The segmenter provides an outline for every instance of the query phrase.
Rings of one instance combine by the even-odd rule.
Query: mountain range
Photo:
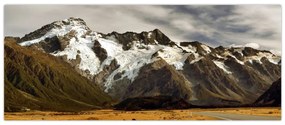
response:
[[[180,99],[192,105],[205,106],[237,106],[254,103],[271,87],[272,83],[281,78],[281,57],[274,54],[266,50],[259,50],[248,47],[211,47],[203,43],[197,41],[187,42],[181,42],[173,41],[161,31],[158,28],[151,31],[138,33],[132,32],[121,33],[115,32],[105,34],[100,32],[93,31],[89,28],[84,20],[72,17],[68,19],[53,22],[42,27],[37,30],[27,34],[23,38],[9,37],[5,37],[5,54],[4,58],[5,66],[5,110],[20,109],[24,107],[33,109],[50,110],[64,109],[68,110],[75,109],[104,108],[131,98],[149,98],[168,97]]]

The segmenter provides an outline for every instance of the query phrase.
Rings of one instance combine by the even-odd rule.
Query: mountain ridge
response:
[[[255,49],[247,47],[218,47],[214,48],[198,41],[190,42],[175,42],[158,29],[147,32],[136,33],[132,32],[120,33],[114,32],[106,34],[91,31],[83,20],[79,18],[71,18],[61,21],[56,21],[51,24],[55,26],[46,26],[37,30],[26,35],[19,40],[18,44],[23,47],[34,48],[58,58],[66,62],[80,74],[87,79],[98,86],[114,99],[121,101],[134,96],[139,97],[164,95],[166,90],[174,95],[188,95],[186,96],[179,96],[189,102],[202,105],[240,105],[253,103],[259,96],[269,88],[272,82],[277,80],[281,75],[281,57],[275,55],[268,51]],[[158,69],[149,65],[159,64]],[[170,89],[178,85],[182,89]],[[170,77],[163,78],[163,73]],[[153,78],[153,81],[147,78]]]
[[[103,108],[108,107],[109,103],[112,101],[110,97],[101,90],[95,85],[77,73],[70,65],[51,55],[29,48],[24,48],[16,44],[16,41],[10,38],[5,40],[4,47],[4,57],[5,67],[4,71],[5,91],[5,104],[4,102],[5,111],[15,111],[36,110],[68,111],[77,111]]]

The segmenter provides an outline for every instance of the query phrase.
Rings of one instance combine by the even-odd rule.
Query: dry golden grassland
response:
[[[226,108],[222,110],[218,109],[220,110],[215,110],[213,111],[226,113],[237,114],[244,114],[249,115],[266,116],[276,116],[281,117],[281,107],[264,107],[260,108]]]
[[[40,111],[20,112],[5,112],[5,120],[219,120],[219,119],[211,117],[199,115],[196,115],[195,112],[210,111],[215,112],[219,112],[235,114],[247,114],[251,115],[270,116],[281,116],[281,108],[275,107],[276,108],[269,107],[271,108],[266,108],[224,108],[202,109],[197,109],[175,110],[159,110],[137,111],[128,111],[106,110],[99,110],[79,112],[44,112]]]

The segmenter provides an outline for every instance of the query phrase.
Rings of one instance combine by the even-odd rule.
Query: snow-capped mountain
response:
[[[81,18],[70,18],[60,21],[56,21],[26,35],[19,40],[18,44],[24,47],[29,47],[36,48],[66,61],[79,73],[94,83],[99,85],[104,91],[116,99],[122,100],[130,97],[163,95],[178,96],[194,103],[215,105],[226,104],[239,104],[250,103],[253,101],[266,90],[268,89],[271,83],[281,77],[281,57],[277,56],[266,50],[258,50],[248,47],[225,48],[221,46],[213,48],[197,41],[193,42],[174,42],[159,30],[157,29],[147,32],[136,33],[132,32],[120,33],[114,32],[106,34],[96,32],[91,30]]]

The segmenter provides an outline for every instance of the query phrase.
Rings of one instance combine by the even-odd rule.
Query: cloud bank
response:
[[[4,8],[4,36],[22,36],[39,28],[44,25],[57,20],[60,20],[71,17],[79,17],[85,20],[87,24],[92,30],[100,32],[107,33],[114,31],[120,32],[133,31],[137,32],[148,31],[158,28],[171,38],[172,40],[177,42],[186,41],[194,41],[196,40],[210,45],[214,47],[221,45],[225,46],[229,46],[233,44],[240,45],[245,45],[251,43],[255,43],[255,47],[261,49],[265,49],[277,51],[281,51],[281,5],[195,5],[165,5],[161,6],[157,5],[101,5],[6,5]]]

